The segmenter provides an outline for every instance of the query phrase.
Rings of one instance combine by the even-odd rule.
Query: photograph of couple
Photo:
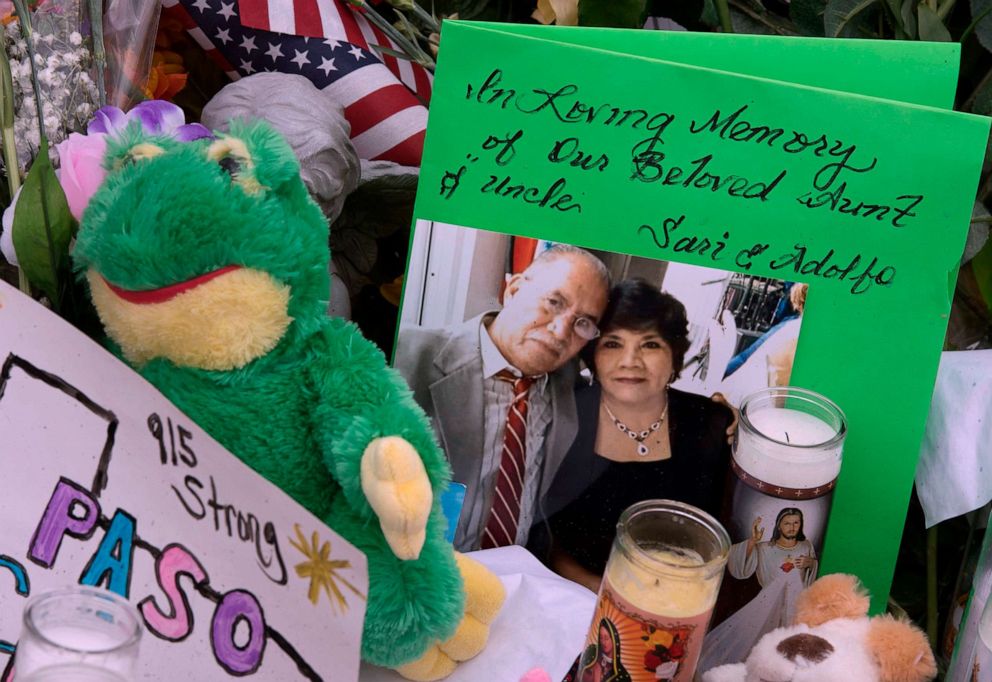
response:
[[[394,363],[431,419],[453,469],[453,480],[468,486],[453,542],[464,551],[515,544],[527,545],[556,572],[597,590],[621,511],[641,499],[669,497],[693,504],[719,516],[724,499],[735,403],[742,395],[775,382],[787,383],[797,339],[806,286],[728,272],[419,220],[414,231]],[[747,386],[731,379],[750,376]]]

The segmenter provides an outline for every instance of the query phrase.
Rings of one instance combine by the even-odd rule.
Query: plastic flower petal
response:
[[[173,103],[160,100],[148,100],[140,103],[130,110],[126,115],[128,122],[138,119],[146,132],[158,134],[168,134],[185,124],[185,116],[181,108]]]
[[[12,238],[12,230],[14,213],[17,201],[23,186],[16,191],[10,205],[4,210],[2,218],[2,231],[0,231],[0,252],[11,265],[17,266],[19,265],[14,248]]]
[[[82,214],[90,199],[99,187],[106,175],[103,165],[103,159],[106,149],[106,135],[99,133],[84,135],[72,133],[68,138],[56,146],[60,159],[60,183],[66,196],[70,211],[77,221],[81,219]]]
[[[116,107],[108,105],[100,108],[95,113],[93,119],[87,124],[87,134],[99,133],[108,134],[124,129],[127,125],[128,119],[122,110]]]
[[[178,140],[182,142],[187,142],[205,138],[213,138],[214,136],[208,128],[199,123],[193,123],[180,126],[173,131],[173,136]]]

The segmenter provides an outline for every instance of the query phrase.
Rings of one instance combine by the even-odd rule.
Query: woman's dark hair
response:
[[[684,305],[674,297],[660,291],[657,287],[642,279],[636,278],[621,281],[612,287],[606,308],[598,325],[603,336],[616,329],[639,331],[656,331],[671,349],[674,378],[678,377],[683,367],[686,353],[689,347],[687,314]],[[594,355],[597,340],[586,345],[582,352],[583,359],[595,374]]]

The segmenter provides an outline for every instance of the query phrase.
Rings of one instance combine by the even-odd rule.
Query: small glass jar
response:
[[[634,682],[691,682],[728,557],[729,538],[723,527],[710,515],[690,505],[670,500],[648,500],[633,505],[621,515],[615,539],[602,581],[595,613],[576,672],[575,679],[628,679]]]
[[[125,600],[112,592],[92,587],[74,586],[38,594],[28,601],[23,617],[23,630],[16,649],[14,665],[16,682],[53,682],[57,680],[85,682],[124,682],[133,679],[141,633],[141,621],[137,610]]]

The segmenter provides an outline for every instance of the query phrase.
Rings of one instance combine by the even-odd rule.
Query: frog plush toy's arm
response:
[[[429,517],[440,494],[448,484],[450,472],[446,459],[436,443],[427,418],[414,402],[407,386],[398,373],[386,366],[384,355],[350,323],[335,319],[328,319],[323,337],[322,362],[310,373],[319,399],[313,413],[326,465],[340,485],[350,507],[368,522],[376,518],[383,535],[396,557],[403,560],[417,559],[423,546]]]

